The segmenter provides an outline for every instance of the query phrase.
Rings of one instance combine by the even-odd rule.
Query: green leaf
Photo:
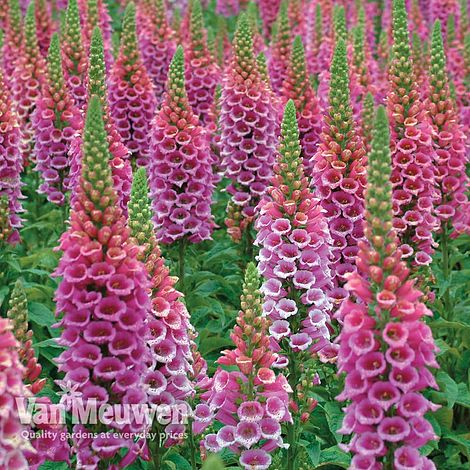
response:
[[[324,406],[324,408],[330,431],[334,436],[338,444],[342,441],[342,436],[336,432],[341,427],[344,415],[339,404],[335,402],[327,402]]]
[[[217,455],[213,454],[207,458],[207,459],[201,469],[202,470],[224,470],[225,468],[223,462]]]
[[[462,434],[447,433],[442,438],[448,440],[457,444],[461,451],[461,452],[465,454],[468,459],[470,459],[470,433]]]
[[[44,305],[40,303],[34,302],[29,302],[29,320],[39,325],[44,326],[50,326],[57,321],[56,320],[52,311]]]
[[[453,410],[449,408],[441,408],[439,409],[433,413],[433,415],[441,428],[446,429],[451,429],[453,420]]]
[[[174,464],[178,470],[191,470],[191,464],[182,456],[178,454],[171,454],[165,461],[165,463],[170,463],[170,462]]]
[[[320,448],[320,443],[317,441],[315,441],[304,447],[310,459],[312,465],[315,467],[317,466],[320,460],[321,449]]]
[[[439,395],[443,395],[446,401],[449,408],[453,407],[457,399],[459,391],[456,383],[448,374],[441,370],[436,374],[436,379],[441,391],[440,393],[438,392]]]
[[[346,469],[348,469],[350,465],[350,456],[338,448],[338,446],[334,446],[329,448],[322,451],[320,455],[320,461],[317,468],[333,465]]]
[[[470,393],[467,384],[463,383],[459,383],[458,386],[458,395],[456,401],[456,403],[467,408],[470,408]]]
[[[38,470],[65,470],[69,469],[68,463],[64,462],[54,462],[46,461],[40,466]]]
[[[9,292],[9,290],[8,286],[2,286],[0,289],[0,308],[3,303],[4,299],[5,299]]]

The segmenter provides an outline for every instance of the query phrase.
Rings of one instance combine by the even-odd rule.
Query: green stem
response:
[[[287,428],[287,441],[289,445],[287,452],[287,470],[296,470],[297,448],[297,431],[299,424],[295,416],[293,416],[293,423],[289,424]],[[297,367],[295,359],[295,354],[292,353],[288,355],[289,361],[289,376],[288,380],[293,392],[292,400],[296,403],[298,403],[297,390],[298,380],[297,371]]]
[[[192,422],[188,422],[188,434],[190,450],[190,457],[192,470],[197,470],[196,459],[196,449],[194,441],[194,437],[192,429]]]
[[[179,257],[178,265],[179,285],[179,289],[183,294],[184,292],[185,270],[185,257],[186,245],[186,241],[184,238],[179,241],[179,249],[178,253]]]
[[[160,434],[158,431],[155,439],[155,443],[151,452],[152,456],[154,470],[160,470],[161,466],[161,455],[160,448],[161,450],[160,441]]]
[[[442,269],[445,283],[449,281],[451,269],[450,265],[449,252],[449,243],[448,224],[444,222],[443,229],[441,239],[442,261]],[[448,321],[451,321],[452,310],[449,287],[447,286],[443,296],[443,303],[444,307],[445,317]]]

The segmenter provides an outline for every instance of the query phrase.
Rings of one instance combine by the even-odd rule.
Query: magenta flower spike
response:
[[[60,250],[64,253],[54,274],[62,278],[55,295],[57,314],[61,318],[57,326],[63,328],[58,343],[67,348],[57,359],[59,370],[66,373],[62,383],[72,388],[85,404],[93,399],[98,404],[118,405],[125,403],[143,404],[147,401],[142,380],[151,360],[146,341],[147,327],[145,322],[149,315],[150,305],[148,294],[149,281],[143,264],[138,259],[140,249],[129,240],[129,231],[113,185],[109,148],[99,96],[91,96],[88,108],[83,140],[82,170],[71,212],[69,230],[61,236]],[[79,424],[74,427],[75,435],[73,439],[79,467],[97,468],[98,461],[108,462],[112,459],[119,461],[118,450],[128,448],[128,459],[136,458],[142,445],[141,441],[124,437],[126,433],[146,431],[143,424],[131,416],[130,421],[123,424],[111,419],[105,427],[110,433],[94,440],[83,433],[102,431],[103,424]],[[114,432],[125,433],[118,437],[113,436]]]
[[[35,0],[35,8],[36,26],[38,45],[41,53],[46,59],[48,52],[52,36],[55,30],[55,26],[52,19],[51,12],[51,5],[45,0]]]
[[[434,206],[438,201],[439,195],[436,189],[436,155],[432,142],[432,129],[426,116],[426,110],[420,98],[420,91],[415,76],[409,41],[409,34],[407,24],[407,16],[404,0],[394,0],[393,31],[394,38],[392,58],[389,68],[390,88],[387,97],[387,107],[391,127],[393,203],[394,217],[394,227],[401,241],[403,255],[415,266],[428,265],[431,261],[431,256],[434,251],[433,233],[440,226],[434,212]]]
[[[327,326],[332,306],[328,295],[333,287],[330,270],[331,244],[327,221],[323,214],[323,210],[319,200],[314,197],[303,168],[294,101],[290,100],[286,106],[282,124],[278,159],[274,167],[274,175],[267,194],[260,203],[259,216],[256,220],[255,227],[258,232],[255,243],[261,248],[258,258],[258,268],[265,281],[261,289],[264,296],[263,313],[271,319],[270,333],[281,353],[290,356],[292,352],[307,351],[311,353],[320,353],[323,348],[332,346],[329,341],[330,333]]]
[[[244,470],[269,469],[272,461],[270,453],[283,446],[283,440],[281,434],[281,425],[292,420],[289,410],[289,395],[292,391],[283,374],[276,374],[273,367],[277,355],[271,351],[268,334],[269,320],[262,315],[261,295],[259,289],[259,275],[254,264],[248,263],[241,301],[241,308],[231,338],[236,347],[232,350],[225,350],[217,362],[221,365],[230,367],[229,371],[219,367],[211,380],[209,389],[202,395],[203,401],[195,410],[194,430],[198,435],[214,420],[223,426],[215,433],[206,434],[202,444],[207,452],[218,452],[226,448],[240,455],[239,464]]]
[[[19,120],[15,112],[9,89],[3,78],[2,67],[0,67],[0,246],[4,243],[17,244],[20,239],[18,230],[22,225],[20,215],[23,211],[20,200],[22,199],[21,188],[21,181],[20,176],[23,169],[23,162],[19,147],[20,141],[20,135]]]
[[[23,384],[23,368],[19,360],[18,353],[18,344],[12,332],[12,325],[9,319],[0,318],[0,373],[3,379],[2,396],[2,413],[0,413],[0,427],[2,431],[0,439],[0,464],[4,469],[27,470],[29,466],[25,457],[25,452],[31,448],[29,443],[23,434],[28,429],[21,423],[18,409],[15,403],[16,399],[21,400],[28,397],[29,393]]]
[[[232,61],[226,69],[222,87],[220,126],[221,130],[221,157],[225,176],[231,179],[231,183],[227,189],[232,198],[228,208],[229,212],[226,222],[229,232],[233,239],[240,240],[245,232],[249,233],[249,228],[252,224],[256,206],[266,191],[272,176],[272,168],[275,158],[278,123],[276,110],[273,105],[271,91],[259,72],[253,52],[252,31],[246,14],[240,14],[237,31],[234,38],[234,53]]]
[[[135,6],[132,2],[127,5],[124,15],[121,39],[121,44],[118,57],[112,68],[108,83],[109,89],[109,99],[111,111],[115,126],[121,137],[123,142],[129,150],[131,161],[139,166],[144,166],[148,165],[151,123],[156,111],[157,103],[154,93],[153,86],[143,62],[138,48],[137,41],[135,15]]]
[[[144,264],[150,279],[150,289],[151,307],[147,322],[149,328],[147,342],[153,358],[153,367],[145,375],[143,380],[147,386],[148,403],[155,405],[165,404],[174,405],[185,403],[188,398],[194,394],[195,385],[190,379],[196,365],[193,360],[194,330],[190,322],[190,317],[185,305],[181,300],[182,294],[174,287],[177,279],[171,276],[163,258],[155,236],[152,220],[145,169],[140,167],[134,175],[133,186],[129,208],[129,224],[132,242],[144,249],[138,257]],[[164,446],[180,443],[178,439],[168,438]],[[176,423],[170,423],[167,428],[169,434]],[[158,450],[152,450],[152,455]]]
[[[288,14],[288,4],[287,0],[284,0],[280,7],[275,33],[272,38],[270,48],[270,54],[268,60],[268,66],[271,79],[272,87],[275,93],[280,93],[282,85],[287,76],[291,49],[293,39],[292,30]]]
[[[324,124],[317,153],[313,158],[312,179],[311,183],[324,209],[333,241],[333,275],[335,286],[334,297],[339,304],[347,294],[343,288],[348,273],[355,271],[355,258],[357,254],[357,242],[363,238],[362,222],[364,206],[363,201],[363,193],[365,186],[365,169],[366,161],[365,150],[359,130],[355,128],[350,100],[347,57],[345,43],[341,38],[336,46],[331,68],[331,75],[329,97],[329,106],[324,117]]]
[[[208,50],[206,33],[204,26],[201,5],[199,0],[193,0],[191,12],[190,29],[185,48],[185,61],[187,65],[185,71],[185,84],[189,102],[194,112],[198,117],[203,126],[208,125],[210,108],[214,100],[215,90],[221,79],[221,70]]]
[[[302,148],[301,156],[303,163],[304,171],[307,177],[310,177],[313,165],[313,159],[317,149],[322,126],[322,115],[318,100],[310,82],[305,61],[305,54],[302,42],[301,37],[297,36],[293,43],[289,68],[281,90],[282,95],[285,101],[292,99],[297,111],[297,121],[300,134],[301,150]]]
[[[25,165],[29,164],[32,157],[34,131],[31,118],[36,108],[36,104],[41,92],[44,82],[46,74],[46,63],[39,50],[36,34],[35,13],[35,5],[32,1],[28,7],[24,25],[24,36],[20,54],[17,59],[11,86],[13,100],[15,104],[19,118],[21,133],[21,141],[20,146],[24,163]]]
[[[214,177],[212,171],[213,160],[208,139],[190,105],[185,88],[184,49],[179,45],[170,66],[166,90],[161,108],[154,119],[151,133],[150,160],[148,167],[149,183],[153,203],[154,221],[157,227],[157,240],[168,245],[178,240],[186,239],[192,243],[198,243],[211,237],[214,223],[211,211],[211,202],[214,185]]]
[[[87,81],[87,89],[89,97],[95,95],[100,98],[109,148],[109,153],[111,157],[109,164],[111,166],[114,186],[117,192],[118,198],[118,202],[124,213],[127,214],[127,205],[130,196],[132,175],[131,165],[128,158],[129,151],[125,146],[119,133],[116,128],[109,109],[106,79],[106,70],[104,58],[104,48],[102,35],[100,28],[95,28],[90,48],[90,54]],[[82,145],[83,135],[78,135],[71,144],[71,153],[70,186],[72,190],[77,186],[81,172]],[[72,200],[75,194],[72,191]]]
[[[41,174],[42,183],[39,187],[39,192],[47,195],[49,201],[60,206],[66,204],[66,195],[70,187],[70,160],[69,153],[72,140],[83,127],[83,121],[81,113],[75,105],[64,79],[61,59],[59,38],[56,32],[52,38],[48,59],[48,73],[44,80],[41,96],[37,99],[35,111],[32,116],[32,125],[35,132],[34,147],[34,159],[36,163],[35,170]]]
[[[76,105],[80,110],[84,109],[87,98],[86,83],[86,75],[88,64],[88,60],[83,43],[84,41],[80,22],[80,18],[77,0],[69,0],[66,13],[65,26],[61,39],[62,59],[64,73],[66,81]]]
[[[423,320],[424,315],[433,315],[421,300],[423,295],[409,278],[409,270],[403,260],[397,235],[392,225],[392,186],[390,182],[390,138],[386,110],[382,106],[378,109],[369,161],[364,228],[366,239],[359,242],[358,271],[349,275],[346,287],[351,295],[340,307],[340,315],[344,320],[339,338],[338,372],[346,374],[344,389],[337,399],[351,402],[344,409],[345,415],[340,433],[353,435],[350,443],[342,448],[353,453],[351,468],[436,469],[432,462],[419,454],[419,449],[429,441],[436,438],[433,428],[423,415],[438,408],[421,394],[428,387],[438,388],[429,367],[438,367],[435,357],[436,348],[431,330]]]
[[[240,0],[216,0],[216,13],[225,17],[229,17],[238,15],[240,11]]]
[[[173,30],[169,26],[165,4],[164,0],[145,0],[138,3],[137,14],[137,27],[139,46],[143,61],[149,75],[153,82],[154,90],[158,105],[162,102],[169,66],[176,49]]]
[[[8,0],[8,7],[5,11],[7,14],[6,19],[6,23],[4,31],[4,40],[2,48],[3,55],[2,62],[3,62],[2,67],[5,73],[4,81],[9,84],[13,81],[13,74],[16,66],[16,62],[21,53],[24,37],[23,18],[20,6],[18,0]]]
[[[433,127],[432,139],[437,156],[437,175],[436,179],[441,196],[440,204],[436,208],[436,215],[440,219],[442,228],[448,232],[452,225],[456,235],[465,232],[470,233],[470,206],[467,195],[469,180],[465,170],[467,162],[465,144],[465,138],[451,97],[446,69],[446,59],[439,21],[434,24],[431,49],[430,90],[426,105]]]
[[[264,35],[267,39],[270,37],[272,29],[278,15],[281,3],[281,0],[258,0],[258,4],[261,18],[263,23]]]

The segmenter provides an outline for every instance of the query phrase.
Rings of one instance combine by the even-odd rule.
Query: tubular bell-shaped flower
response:
[[[11,331],[13,327],[9,319],[0,318],[0,373],[3,378],[2,385],[2,411],[0,414],[0,427],[2,431],[0,439],[0,466],[7,469],[27,470],[29,466],[23,453],[31,447],[24,435],[25,428],[21,423],[16,399],[23,400],[30,395],[22,382],[23,372],[23,368],[19,360],[18,353],[18,344],[14,336]]]
[[[199,0],[193,0],[191,12],[189,36],[186,42],[185,51],[185,61],[187,65],[185,72],[185,84],[188,96],[189,102],[194,112],[198,117],[203,125],[207,125],[209,118],[209,111],[213,101],[216,87],[220,80],[221,72],[219,67],[210,53],[207,46],[206,32],[204,28],[201,5]]]
[[[148,165],[149,149],[149,138],[151,123],[155,113],[157,104],[152,84],[139,52],[137,42],[135,14],[135,6],[132,2],[127,5],[124,15],[121,39],[121,44],[118,57],[112,68],[109,80],[109,98],[111,113],[116,127],[124,143],[129,150],[132,162],[140,166]]]
[[[226,221],[231,236],[236,240],[240,240],[244,232],[248,233],[255,214],[255,209],[260,199],[264,194],[271,179],[276,150],[277,114],[272,102],[272,93],[261,76],[253,52],[252,31],[246,15],[241,13],[234,41],[234,54],[231,64],[227,67],[222,87],[220,127],[221,127],[221,149],[222,165],[226,176],[232,180],[227,190],[233,196],[228,209],[229,217]],[[230,219],[231,213],[236,214],[237,219]]]
[[[409,34],[407,24],[407,15],[404,0],[394,0],[393,23],[393,49],[389,72],[390,87],[387,97],[387,108],[391,125],[393,204],[395,218],[394,225],[402,244],[403,255],[411,261],[413,265],[428,265],[431,261],[431,256],[434,250],[433,233],[438,227],[438,220],[434,214],[434,204],[438,201],[439,195],[435,188],[436,169],[435,164],[436,155],[432,143],[432,129],[425,116],[426,112],[415,77],[409,42]]]
[[[41,89],[46,75],[46,63],[39,50],[36,34],[35,13],[35,5],[32,1],[28,7],[25,19],[23,43],[16,64],[12,80],[12,96],[15,103],[19,118],[21,133],[21,142],[20,146],[24,163],[28,163],[32,155],[34,130],[32,124],[31,117],[35,110],[37,101],[41,93]]]
[[[261,296],[259,289],[259,277],[254,263],[248,263],[241,301],[241,308],[231,338],[237,349],[223,351],[223,355],[217,362],[222,365],[231,367],[230,372],[219,367],[213,377],[209,390],[201,396],[205,402],[196,409],[195,427],[200,433],[213,420],[205,420],[202,411],[205,406],[214,420],[222,425],[217,434],[207,434],[203,442],[204,447],[209,451],[216,452],[228,447],[240,455],[239,464],[245,470],[269,468],[272,459],[269,452],[283,446],[281,434],[281,424],[292,420],[288,409],[289,395],[292,391],[284,375],[274,373],[273,366],[277,355],[271,351],[268,334],[269,320],[262,315]]]
[[[70,227],[61,237],[60,248],[63,254],[55,274],[62,278],[55,295],[57,314],[62,317],[57,326],[63,328],[58,342],[67,348],[57,359],[60,371],[65,372],[64,383],[70,383],[81,397],[86,407],[87,402],[115,405],[126,403],[142,404],[147,402],[142,379],[151,360],[146,341],[146,320],[149,314],[150,304],[147,290],[149,283],[144,265],[138,259],[139,248],[129,240],[129,231],[113,185],[108,144],[99,97],[92,95],[88,108],[83,140],[82,170],[71,212]],[[96,469],[97,461],[108,462],[111,458],[119,460],[118,451],[122,448],[128,448],[128,461],[141,451],[143,441],[114,436],[114,432],[132,433],[144,430],[145,423],[138,423],[137,417],[131,417],[130,422],[124,423],[111,420],[106,427],[110,435],[96,439],[79,436],[87,432],[102,431],[103,423],[75,425],[74,445],[77,453],[77,466]]]
[[[86,73],[88,61],[83,44],[83,37],[80,22],[80,18],[77,0],[69,0],[66,13],[65,25],[61,40],[62,57],[64,73],[69,88],[76,105],[80,110],[84,109],[87,97],[86,86]]]
[[[459,120],[451,97],[446,69],[446,63],[444,47],[441,32],[440,23],[436,22],[434,26],[431,49],[430,90],[428,97],[427,109],[434,129],[432,136],[434,146],[437,156],[436,162],[437,170],[437,181],[441,195],[441,200],[435,212],[443,225],[449,224],[454,227],[456,234],[470,231],[470,205],[466,193],[470,181],[465,170],[467,162],[465,148],[465,136],[459,124]],[[451,227],[447,226],[446,231]]]
[[[338,371],[346,373],[344,391],[336,398],[341,401],[350,400],[340,433],[353,434],[352,441],[344,448],[354,453],[350,468],[417,468],[430,469],[435,468],[428,459],[419,455],[418,449],[435,437],[432,426],[424,417],[426,412],[438,408],[420,394],[426,387],[438,387],[428,367],[438,367],[435,357],[436,349],[431,330],[422,319],[423,315],[433,315],[421,301],[422,293],[414,287],[414,281],[409,279],[409,270],[403,260],[398,238],[392,224],[392,186],[390,182],[390,137],[386,111],[381,105],[378,110],[368,167],[368,180],[364,229],[366,240],[359,242],[358,271],[349,275],[346,287],[352,294],[340,307],[343,326],[339,338]]]
[[[90,48],[90,55],[87,82],[87,90],[89,98],[94,95],[99,97],[102,109],[109,148],[109,153],[111,157],[109,164],[111,166],[114,186],[117,192],[118,198],[118,203],[126,215],[131,188],[131,181],[132,177],[131,166],[128,158],[129,152],[123,143],[120,135],[116,128],[109,109],[107,88],[106,81],[106,72],[104,58],[104,49],[102,35],[99,28],[95,28]],[[83,136],[81,135],[72,141],[71,153],[70,186],[72,190],[77,186],[81,171],[82,146]]]
[[[286,356],[291,356],[292,351],[299,355],[299,364],[306,362],[315,352],[320,354],[323,348],[331,346],[328,326],[332,307],[329,297],[329,293],[333,287],[330,270],[331,244],[327,221],[319,200],[314,197],[303,169],[295,107],[291,99],[286,106],[281,129],[278,160],[274,167],[274,176],[267,194],[260,204],[260,213],[254,226],[258,232],[255,243],[261,248],[258,258],[258,268],[265,281],[261,289],[264,295],[263,313],[271,319],[270,333],[277,351]],[[290,385],[295,387],[295,378],[289,374]]]
[[[348,67],[345,42],[340,39],[336,46],[331,69],[329,100],[329,107],[324,118],[324,124],[317,153],[313,158],[312,183],[324,209],[333,241],[333,275],[336,289],[333,296],[340,302],[346,294],[342,287],[346,279],[345,274],[355,271],[355,259],[357,252],[357,242],[363,238],[362,222],[364,206],[363,201],[363,193],[365,185],[365,150],[360,134],[354,124],[349,92]]]
[[[18,354],[20,360],[24,367],[24,381],[31,393],[35,395],[41,391],[46,382],[46,378],[38,379],[43,367],[38,362],[34,351],[32,341],[33,333],[28,326],[28,307],[27,300],[22,281],[18,279],[12,291],[9,303],[9,308],[7,315],[12,324],[15,337],[19,343]]]
[[[13,107],[13,103],[7,86],[3,78],[2,68],[0,65],[0,246],[4,243],[17,243],[19,240],[19,234],[18,229],[22,226],[19,214],[23,211],[20,201],[22,197],[21,190],[21,181],[20,177],[23,167],[22,159],[19,147],[20,141],[20,134],[19,121]]]
[[[36,163],[35,169],[39,172],[43,181],[39,188],[39,192],[46,194],[49,201],[59,205],[64,205],[69,187],[69,173],[70,169],[69,154],[71,143],[74,137],[83,128],[82,116],[75,104],[66,85],[62,68],[59,39],[56,32],[52,39],[48,57],[48,73],[44,80],[41,95],[37,101],[35,110],[32,116],[32,124],[35,132],[34,147],[34,159]]]
[[[282,87],[281,92],[285,100],[293,99],[297,113],[297,118],[300,135],[300,140],[302,151],[301,156],[306,176],[310,177],[313,164],[313,158],[317,150],[322,123],[322,116],[319,103],[311,84],[306,67],[304,49],[301,37],[297,36],[294,41],[292,48],[290,65],[287,72],[287,76]]]
[[[155,117],[151,131],[150,158],[148,167],[150,188],[153,201],[154,218],[157,228],[157,238],[161,243],[169,244],[184,238],[193,243],[197,243],[210,238],[214,225],[211,209],[211,201],[214,185],[214,177],[212,171],[212,158],[209,144],[205,131],[200,125],[197,117],[192,111],[185,88],[185,69],[183,48],[179,45],[170,67],[165,96],[160,110]]]
[[[164,93],[170,63],[177,47],[174,38],[174,33],[170,27],[168,22],[166,9],[164,0],[143,0],[138,3],[137,14],[137,29],[139,42],[139,46],[143,61],[154,86],[154,91],[158,104],[160,104]]]
[[[157,405],[162,404],[172,405],[184,403],[187,398],[194,393],[194,384],[189,381],[188,377],[192,372],[192,360],[193,356],[191,346],[194,334],[189,315],[184,304],[180,299],[182,295],[175,287],[176,278],[170,276],[157,243],[151,218],[150,202],[148,196],[148,187],[144,168],[139,168],[135,174],[129,206],[129,225],[131,232],[131,241],[144,248],[138,258],[144,263],[150,279],[150,288],[151,308],[148,318],[148,327],[147,342],[152,354],[152,365],[144,377],[144,383],[149,386],[147,393],[149,403]]]
[[[273,90],[278,94],[281,90],[282,85],[287,76],[290,54],[292,46],[292,37],[293,39],[288,13],[288,0],[283,0],[279,10],[276,31],[272,38],[271,43],[268,64]]]

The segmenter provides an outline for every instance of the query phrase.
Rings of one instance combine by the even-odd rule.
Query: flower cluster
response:
[[[324,117],[324,124],[317,153],[313,158],[312,183],[324,209],[333,241],[333,274],[336,288],[333,295],[338,302],[346,296],[343,286],[346,274],[355,271],[355,258],[357,254],[357,242],[363,238],[362,224],[363,212],[363,193],[365,185],[365,149],[358,131],[355,127],[350,100],[346,46],[343,40],[339,40],[336,46],[331,68],[331,75],[329,99],[329,107]]]
[[[124,15],[121,38],[121,44],[118,57],[113,66],[109,79],[109,101],[112,115],[116,128],[129,151],[131,160],[139,166],[148,165],[149,151],[149,138],[151,126],[151,121],[154,116],[157,104],[153,89],[153,86],[139,53],[137,41],[134,3],[130,2],[127,7]]]
[[[21,226],[21,220],[19,215],[22,211],[20,200],[22,196],[21,191],[21,182],[20,177],[23,167],[21,155],[19,150],[20,136],[20,131],[18,119],[13,107],[13,103],[3,77],[2,68],[0,65],[0,244],[7,243],[16,243],[20,240],[18,230]]]
[[[127,204],[130,196],[132,175],[130,163],[128,159],[129,152],[123,143],[121,136],[117,130],[109,110],[104,55],[104,48],[102,35],[99,28],[95,28],[90,47],[90,53],[87,83],[88,97],[95,95],[100,98],[109,148],[110,159],[109,164],[112,170],[113,184],[118,196],[118,204],[126,214],[127,209]],[[81,173],[81,164],[82,156],[83,136],[79,135],[73,141],[71,145],[70,156],[71,161],[70,166],[70,187],[73,191],[78,184]],[[74,192],[72,192],[72,200],[74,196]]]
[[[270,349],[268,333],[269,320],[262,316],[261,297],[259,290],[259,276],[254,264],[250,263],[247,268],[241,301],[241,310],[237,318],[237,323],[230,337],[237,349],[223,351],[223,356],[217,361],[220,365],[232,367],[230,371],[218,368],[212,379],[209,390],[202,395],[204,402],[196,406],[194,428],[196,433],[200,433],[214,420],[223,426],[215,433],[210,433],[205,436],[203,444],[206,450],[215,453],[227,447],[240,454],[239,460],[240,466],[246,470],[270,468],[272,459],[269,452],[283,446],[283,440],[281,434],[281,424],[292,420],[287,406],[291,389],[283,375],[275,373],[272,368],[277,356]]]
[[[107,6],[105,0],[77,0],[80,13],[80,20],[83,30],[83,36],[84,47],[87,54],[91,54],[91,45],[93,38],[95,28],[99,28],[103,37],[104,51],[104,59],[106,67],[106,72],[110,71],[111,66],[114,61],[113,54],[111,18],[108,12]]]
[[[238,220],[228,218],[226,222],[232,237],[237,240],[241,239],[243,231],[249,227],[255,214],[255,208],[268,187],[272,174],[272,168],[275,158],[277,126],[276,112],[272,103],[272,94],[259,72],[253,53],[252,31],[247,17],[241,13],[234,41],[234,55],[230,65],[227,69],[222,86],[220,125],[221,131],[221,140],[220,144],[223,170],[225,174],[232,181],[226,190],[232,195],[231,210],[239,208]]]
[[[207,46],[206,32],[204,28],[200,0],[194,0],[192,4],[189,35],[185,49],[185,61],[187,65],[185,71],[185,84],[189,102],[194,112],[198,117],[203,125],[207,124],[209,120],[209,111],[214,99],[215,91],[217,85],[220,81],[221,72],[219,67],[210,53]]]
[[[273,25],[277,18],[281,3],[281,0],[258,0],[258,5],[259,5],[261,20],[262,18],[264,32],[266,37],[270,36]]]
[[[339,338],[338,372],[346,372],[344,391],[336,398],[341,401],[352,400],[344,409],[345,417],[340,432],[353,435],[351,442],[345,447],[355,454],[351,464],[354,469],[380,468],[381,464],[398,469],[411,468],[434,469],[433,463],[419,454],[419,448],[435,437],[433,427],[424,417],[425,413],[437,408],[420,393],[428,386],[437,388],[435,380],[428,367],[438,367],[435,357],[436,348],[431,330],[421,319],[431,313],[420,300],[422,293],[414,287],[414,281],[408,278],[409,270],[401,259],[402,253],[398,245],[398,238],[392,226],[392,189],[390,181],[390,138],[385,108],[379,107],[369,161],[366,201],[365,241],[361,241],[357,261],[358,271],[350,275],[346,287],[353,295],[340,306],[343,323]]]
[[[46,194],[49,201],[62,206],[66,201],[66,194],[69,188],[69,153],[72,140],[83,127],[82,117],[80,111],[75,105],[72,97],[68,89],[63,75],[59,39],[56,32],[52,38],[48,59],[48,73],[44,81],[41,96],[37,99],[36,107],[32,116],[32,124],[35,132],[34,147],[34,159],[36,163],[35,169],[40,173],[43,182],[39,187],[39,192]]]
[[[150,305],[147,289],[149,283],[144,265],[137,260],[139,248],[129,241],[129,232],[113,185],[109,161],[110,157],[99,97],[93,95],[89,104],[83,139],[82,171],[71,212],[70,227],[61,237],[60,248],[63,254],[55,275],[63,277],[55,294],[57,314],[62,317],[57,326],[63,328],[58,342],[66,348],[57,359],[60,371],[65,372],[64,383],[70,383],[86,404],[90,400],[99,405],[124,403],[133,404],[146,403],[147,397],[142,386],[142,378],[150,360],[146,340],[146,326]],[[105,462],[118,457],[117,452],[126,447],[128,451],[121,464],[130,464],[137,456],[142,443],[131,438],[117,437],[110,433],[93,440],[85,431],[94,431],[94,425],[75,425],[76,436],[73,441],[77,454],[77,466],[95,468],[99,459]],[[126,433],[142,431],[142,426],[135,418],[125,423],[114,420],[109,425],[109,429]]]
[[[9,379],[3,381],[2,394],[2,403],[7,405],[2,407],[2,413],[0,413],[0,426],[2,430],[0,441],[0,466],[6,469],[12,469],[25,470],[29,468],[25,458],[24,453],[30,446],[26,439],[22,436],[22,432],[25,428],[21,424],[17,408],[15,404],[15,398],[27,397],[28,393],[23,384],[22,379],[23,370],[19,360],[17,350],[18,344],[12,332],[12,325],[8,319],[0,318],[0,372],[2,376]]]
[[[36,21],[37,37],[39,49],[44,58],[48,55],[48,51],[54,30],[54,26],[51,15],[51,7],[50,3],[45,0],[35,0],[35,15]]]
[[[166,8],[164,0],[145,0],[138,3],[137,19],[139,46],[143,62],[152,81],[154,86],[154,92],[159,105],[163,97],[170,63],[176,49],[176,45],[173,37],[174,33],[168,24]]]
[[[11,322],[15,333],[15,337],[19,343],[18,355],[20,360],[24,367],[24,381],[34,396],[42,390],[46,382],[46,378],[40,379],[38,378],[42,370],[41,366],[38,362],[33,347],[32,339],[33,333],[28,326],[28,308],[26,295],[24,289],[23,284],[19,278],[16,282],[10,297],[9,308],[7,315]]]
[[[426,108],[429,113],[434,130],[432,137],[436,155],[437,174],[436,179],[441,195],[441,200],[435,212],[444,226],[448,221],[454,228],[457,234],[470,231],[470,205],[466,194],[469,184],[469,180],[465,169],[467,161],[465,149],[465,136],[459,124],[454,105],[451,98],[446,69],[446,63],[440,23],[436,22],[433,32],[431,52],[430,91]]]
[[[10,82],[16,66],[16,61],[20,54],[23,42],[24,34],[23,27],[22,14],[18,0],[10,0],[8,3],[8,8],[4,9],[7,13],[6,22],[4,29],[4,35],[2,47],[1,46],[3,56],[0,60],[3,62],[0,67],[4,69],[6,81]]]
[[[305,61],[305,54],[302,42],[301,37],[297,36],[293,42],[290,65],[287,72],[287,76],[283,84],[281,92],[284,98],[293,100],[297,111],[298,128],[299,128],[302,153],[303,166],[307,177],[311,176],[311,171],[313,164],[313,159],[316,152],[321,131],[322,120],[322,116],[318,100],[312,87],[308,74]]]
[[[193,371],[191,341],[194,335],[187,310],[181,299],[182,294],[174,287],[177,278],[170,276],[157,243],[151,218],[151,213],[145,169],[141,168],[135,173],[129,207],[129,227],[131,231],[131,242],[144,248],[137,258],[143,262],[150,279],[150,287],[151,309],[147,319],[148,331],[146,340],[152,355],[151,366],[144,376],[143,382],[148,387],[147,391],[149,404],[164,404],[171,405],[183,401],[193,393],[195,384],[189,381],[189,377]],[[167,426],[166,431],[170,434],[185,430],[183,425],[172,423]],[[172,439],[168,439],[166,446],[175,443]]]
[[[83,43],[83,37],[80,22],[80,18],[77,0],[69,0],[66,13],[65,26],[61,39],[62,59],[65,78],[68,86],[76,105],[80,110],[84,109],[85,103],[87,98],[86,85],[86,72],[88,65],[88,60]]]
[[[261,289],[265,297],[263,311],[273,322],[270,328],[270,334],[282,352],[291,351],[299,352],[303,351],[318,352],[329,345],[330,333],[327,326],[331,309],[331,303],[327,295],[333,287],[329,265],[331,254],[328,226],[320,204],[310,190],[300,157],[299,133],[295,116],[296,112],[293,101],[289,101],[286,108],[282,125],[278,160],[274,168],[274,176],[267,194],[260,204],[260,213],[254,226],[258,232],[255,243],[261,247],[259,255],[259,270],[265,280]]]
[[[36,33],[35,10],[35,2],[30,2],[25,19],[23,43],[16,62],[11,85],[13,99],[16,105],[21,132],[21,140],[20,147],[25,165],[29,162],[32,156],[34,131],[31,119],[36,107],[36,103],[41,93],[41,91],[46,74],[46,63],[39,50]]]
[[[394,4],[393,23],[393,32],[394,38],[392,60],[389,70],[390,89],[387,98],[387,108],[390,118],[392,154],[392,167],[394,226],[402,244],[403,256],[412,260],[413,264],[420,266],[429,264],[434,250],[433,233],[438,227],[438,220],[434,214],[434,205],[439,197],[435,187],[436,170],[435,165],[436,156],[432,143],[432,129],[425,115],[426,111],[420,97],[420,92],[415,77],[409,42],[406,10],[404,0],[396,0]]]
[[[170,244],[185,237],[190,242],[195,243],[210,238],[214,224],[211,212],[211,201],[214,184],[209,143],[205,132],[191,108],[185,88],[185,71],[183,48],[179,46],[171,63],[165,95],[162,105],[153,122],[150,150],[149,175],[149,184],[153,201],[154,219],[157,226],[157,239],[163,243]]]
[[[56,405],[52,403],[49,397],[35,397],[35,405],[39,410],[41,424],[33,424],[31,431],[33,433],[38,433],[38,437],[31,437],[31,448],[25,450],[24,454],[27,460],[29,470],[37,470],[46,462],[66,462],[70,467],[70,460],[71,448],[68,441],[67,434],[67,427],[63,424],[59,422],[55,422],[60,405]]]

